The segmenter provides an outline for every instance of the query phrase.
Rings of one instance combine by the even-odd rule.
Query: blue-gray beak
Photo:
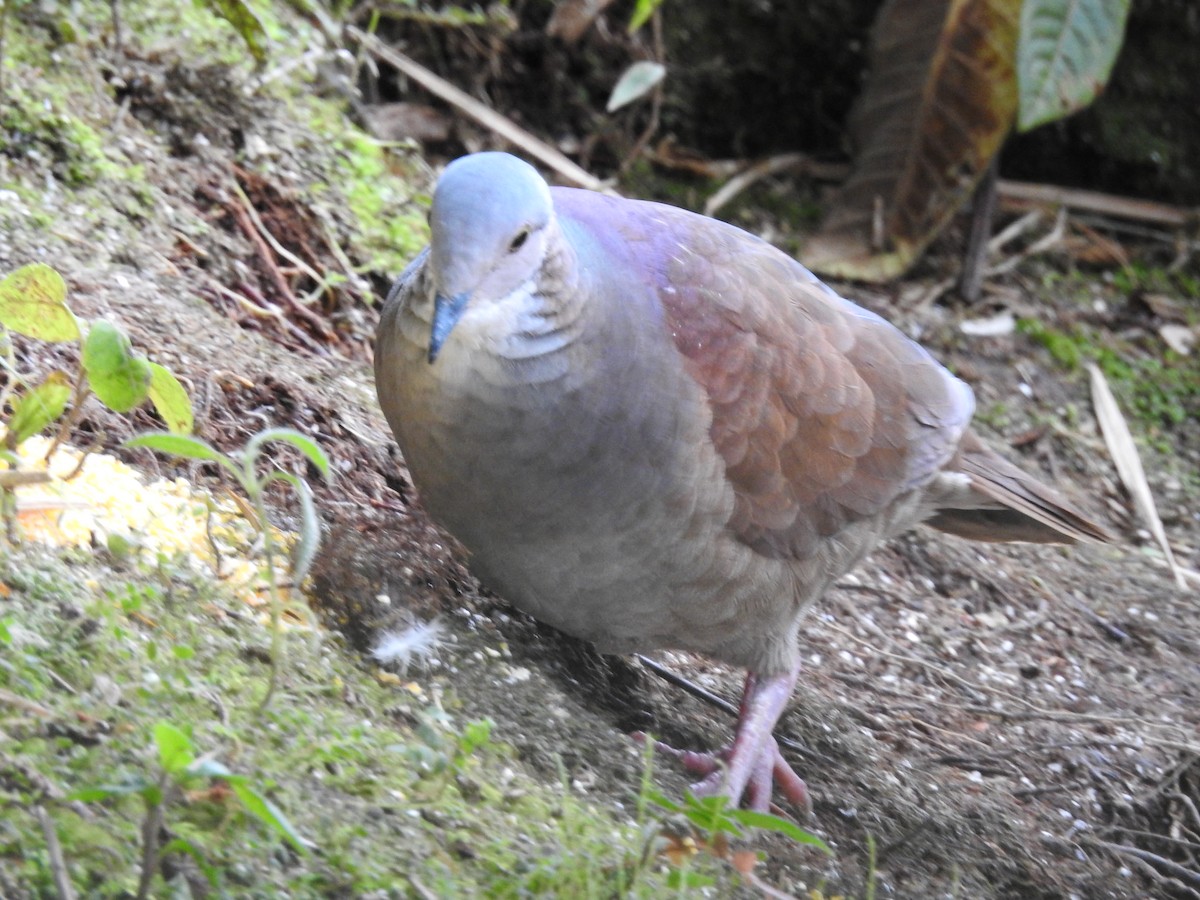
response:
[[[440,293],[435,294],[435,305],[428,356],[428,360],[431,365],[437,357],[445,341],[463,313],[469,299],[469,293],[465,292],[450,297]]]

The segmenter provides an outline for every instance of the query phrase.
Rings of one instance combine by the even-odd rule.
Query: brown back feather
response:
[[[882,513],[899,496],[926,483],[953,456],[973,410],[970,390],[889,323],[841,299],[780,251],[731,227],[698,227],[680,211],[656,207],[664,229],[691,238],[672,249],[662,274],[659,294],[669,329],[692,377],[707,391],[712,411],[711,437],[726,466],[737,499],[731,526],[743,541],[768,555],[808,558],[819,549],[821,541],[855,521]]]

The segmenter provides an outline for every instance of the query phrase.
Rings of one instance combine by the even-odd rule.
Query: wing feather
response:
[[[899,496],[928,482],[955,452],[973,411],[971,391],[921,348],[884,320],[838,297],[808,271],[771,246],[736,229],[667,207],[642,205],[660,241],[653,247],[662,259],[655,284],[669,330],[691,376],[705,389],[712,409],[711,439],[727,465],[726,475],[735,489],[736,506],[731,525],[742,540],[769,555],[806,557],[816,552],[822,540],[861,518],[879,515]]]

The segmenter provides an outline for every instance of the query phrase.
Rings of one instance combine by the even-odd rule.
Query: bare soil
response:
[[[980,313],[934,304],[899,313],[896,300],[937,279],[937,263],[887,296],[846,291],[899,322],[974,385],[984,412],[1004,404],[1003,422],[986,418],[979,428],[998,447],[1019,439],[1010,455],[1102,510],[1125,544],[1073,549],[976,545],[920,529],[880,549],[816,609],[803,633],[806,674],[779,731],[787,755],[807,777],[815,804],[809,825],[836,848],[832,862],[777,838],[763,839],[768,881],[789,893],[806,894],[824,877],[826,894],[865,895],[873,841],[876,897],[1109,898],[1200,896],[1200,603],[1175,585],[1132,521],[1093,421],[1085,377],[1064,370],[1028,337],[964,338],[956,324]],[[113,93],[94,85],[89,104],[111,103],[112,138],[140,157],[154,201],[135,221],[98,228],[60,191],[61,214],[50,229],[8,213],[0,237],[0,271],[43,258],[65,274],[78,313],[119,317],[138,346],[185,377],[197,405],[199,433],[229,450],[266,424],[292,426],[318,439],[336,461],[338,478],[318,494],[327,533],[312,602],[362,650],[405,609],[424,617],[440,613],[461,638],[430,678],[451,688],[472,713],[497,720],[496,736],[516,746],[527,767],[604,802],[626,803],[638,780],[639,758],[625,734],[645,729],[680,747],[716,748],[726,740],[732,719],[625,659],[607,658],[528,619],[478,587],[453,542],[427,519],[376,405],[366,351],[375,308],[362,303],[335,312],[336,342],[297,315],[284,328],[235,307],[212,286],[272,288],[256,249],[228,212],[236,160],[256,173],[238,181],[261,209],[269,196],[289,197],[294,216],[271,220],[294,250],[319,231],[305,215],[303,185],[321,168],[322,141],[279,100],[244,98],[235,74],[224,70],[193,71],[185,61],[130,57],[124,75],[135,101],[124,116]],[[1181,563],[1200,568],[1200,531],[1195,490],[1197,426],[1192,421],[1160,435],[1169,445],[1148,462]],[[741,674],[701,658],[662,652],[659,661],[724,697],[736,700]],[[1077,316],[1077,302],[1039,292],[1040,262],[1002,280],[1049,322]],[[125,421],[91,408],[83,430],[108,444],[155,424],[148,412]],[[512,654],[508,674],[472,664],[465,654],[506,643]],[[1112,327],[1128,327],[1126,300],[1096,277]],[[664,760],[656,775],[669,793],[683,790],[685,778]],[[248,162],[246,148],[254,135],[271,142],[271,157]],[[35,173],[38,162],[8,161],[20,178]],[[137,464],[157,468],[164,463],[139,453]]]

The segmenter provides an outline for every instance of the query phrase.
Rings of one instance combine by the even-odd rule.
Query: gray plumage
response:
[[[989,450],[968,428],[974,404],[970,389],[889,323],[841,298],[788,256],[733,226],[674,208],[548,186],[532,167],[504,153],[482,153],[452,162],[437,185],[431,215],[431,244],[401,276],[384,306],[375,353],[379,399],[427,508],[470,552],[470,565],[484,583],[533,616],[614,653],[670,647],[699,651],[749,670],[744,711],[726,779],[714,765],[706,786],[766,807],[772,771],[793,800],[801,801],[803,785],[783,764],[770,733],[798,673],[798,632],[805,609],[876,544],[922,521],[978,540],[1103,540],[1106,533],[1048,489]]]

